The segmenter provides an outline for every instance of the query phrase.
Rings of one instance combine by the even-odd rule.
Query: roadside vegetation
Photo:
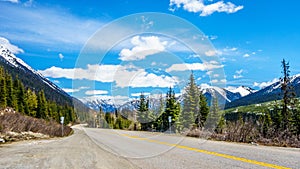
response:
[[[0,137],[3,141],[1,142],[8,142],[25,140],[34,139],[42,139],[46,138],[66,136],[71,134],[72,133],[72,129],[68,126],[64,126],[63,130],[63,134],[61,125],[54,121],[53,120],[47,121],[43,119],[39,119],[24,115],[20,113],[16,112],[11,108],[0,109]]]
[[[170,87],[164,99],[161,95],[158,103],[155,106],[151,105],[150,101],[142,92],[136,110],[127,110],[120,112],[116,111],[111,113],[103,113],[102,110],[96,114],[94,120],[90,121],[90,126],[99,127],[120,129],[148,131],[180,133],[181,134],[194,137],[202,137],[210,139],[226,141],[239,142],[277,146],[300,147],[300,100],[296,97],[293,86],[290,83],[290,77],[289,64],[284,59],[282,62],[282,70],[281,87],[282,93],[280,97],[283,99],[270,102],[240,107],[225,110],[220,110],[217,96],[212,97],[211,105],[209,107],[206,99],[201,90],[196,84],[193,74],[189,77],[189,81],[184,91],[181,104],[176,100],[174,90]]]
[[[68,124],[72,123],[76,121],[76,117],[75,112],[73,107],[68,105],[60,105],[53,101],[46,99],[45,95],[43,90],[37,91],[32,90],[29,88],[25,88],[25,85],[19,80],[18,75],[14,77],[10,74],[2,67],[0,67],[0,128],[1,138],[5,138],[6,141],[11,141],[18,140],[17,138],[18,136],[20,140],[28,138],[35,137],[32,133],[29,137],[28,133],[22,138],[22,132],[29,132],[39,133],[49,136],[47,137],[62,136],[60,124],[60,117],[63,116],[64,118],[64,124]],[[71,131],[70,127],[65,126],[64,135],[68,135]]]
[[[228,141],[243,142],[253,142],[267,145],[284,146],[300,147],[300,101],[296,96],[294,87],[290,83],[290,77],[289,64],[283,59],[282,66],[281,91],[281,100],[274,101],[265,103],[239,107],[227,110],[223,113],[222,118],[214,137],[216,139]]]

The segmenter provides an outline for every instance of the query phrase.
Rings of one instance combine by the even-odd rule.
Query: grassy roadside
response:
[[[62,130],[61,125],[54,121],[46,121],[42,119],[39,119],[23,115],[20,113],[16,112],[12,109],[11,108],[8,108],[0,110],[0,145],[2,141],[3,142],[9,142],[26,140],[37,139],[45,139],[55,137],[61,137],[62,135]],[[73,133],[73,130],[68,126],[64,126],[63,135],[63,136],[67,136]]]

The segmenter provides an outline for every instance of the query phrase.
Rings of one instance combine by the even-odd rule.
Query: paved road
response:
[[[174,169],[179,168],[197,169],[202,168],[231,168],[300,168],[300,149],[269,147],[241,144],[221,142],[207,141],[194,138],[187,138],[166,134],[103,129],[97,129],[81,128],[75,127],[75,134],[66,138],[41,141],[32,141],[0,146],[0,168],[84,168],[101,168],[105,169],[134,168],[158,168],[156,169],[170,168]]]
[[[119,168],[121,169],[138,168],[126,159],[112,154],[101,149],[85,134],[83,130],[75,129],[75,133],[71,136],[66,138],[60,139],[33,141],[19,142],[11,144],[5,145],[0,145],[0,168],[3,169],[9,168],[10,169],[34,169],[32,168],[45,169],[51,168],[56,169],[65,169],[63,168],[72,169],[98,169],[96,168],[105,169],[114,169]]]
[[[270,147],[222,142],[208,141],[195,138],[188,138],[166,134],[128,131],[103,129],[84,129],[89,137],[101,148],[127,159],[140,168],[186,168],[190,169],[209,168],[220,168],[224,169],[241,168],[300,168],[300,149],[290,148]]]

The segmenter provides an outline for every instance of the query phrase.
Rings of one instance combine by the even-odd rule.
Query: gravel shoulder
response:
[[[45,140],[39,140],[19,142],[0,146],[0,168],[20,168],[24,169],[29,168],[55,168],[101,168],[105,169],[122,168],[138,168],[135,166],[125,158],[117,156],[106,151],[98,147],[85,133],[80,127],[74,127],[75,133],[71,136],[65,138]]]

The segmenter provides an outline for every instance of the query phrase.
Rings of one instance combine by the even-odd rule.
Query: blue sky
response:
[[[292,74],[300,74],[300,24],[299,20],[300,14],[298,7],[300,2],[293,0],[281,1],[251,0],[137,0],[85,1],[81,0],[71,1],[0,0],[0,41],[12,44],[20,50],[12,50],[18,56],[35,69],[39,71],[56,84],[72,95],[81,99],[100,98],[126,99],[137,96],[141,92],[154,94],[159,93],[165,93],[169,86],[174,87],[177,93],[181,92],[192,70],[195,74],[198,84],[218,85],[227,87],[244,85],[258,89],[263,87],[281,76],[280,61],[284,58],[290,62]]]

